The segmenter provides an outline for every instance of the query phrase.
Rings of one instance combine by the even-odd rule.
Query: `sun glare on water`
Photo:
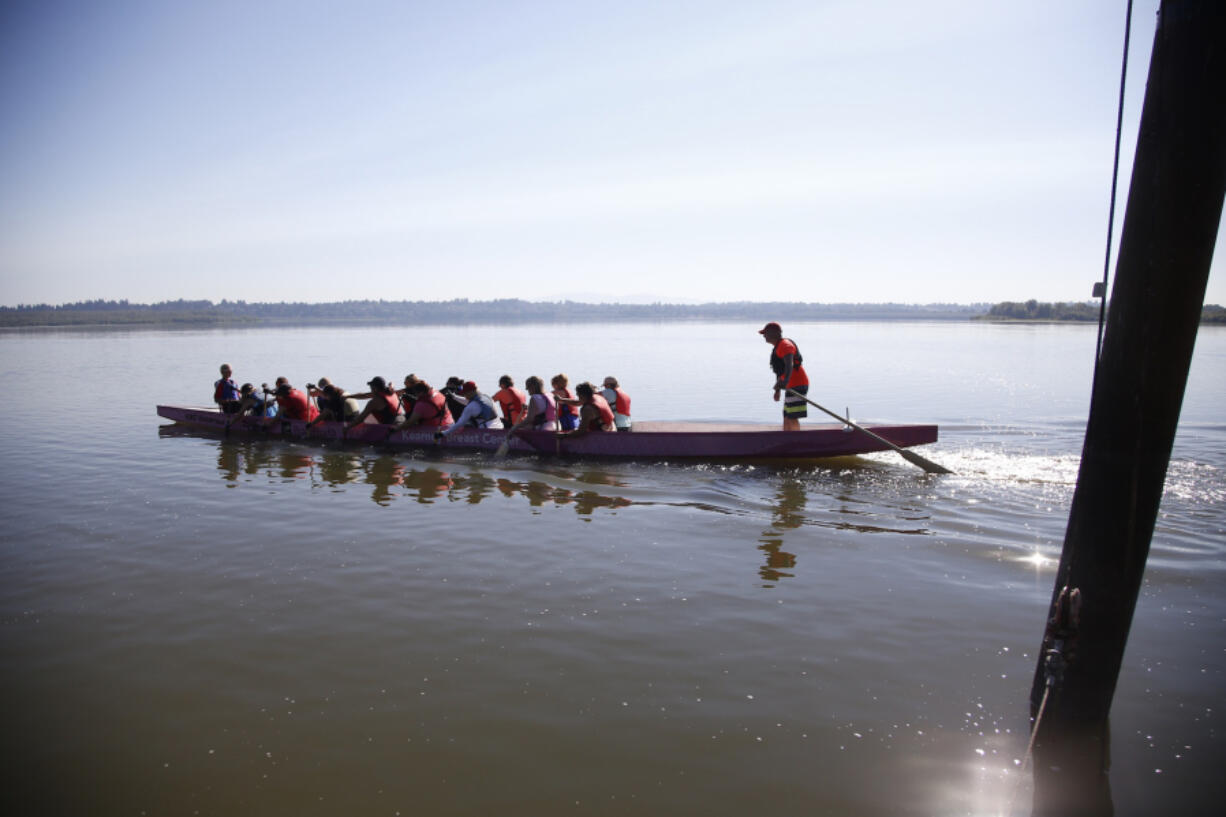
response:
[[[1045,556],[1041,552],[1035,551],[1028,555],[1017,559],[1021,563],[1032,565],[1037,570],[1035,571],[1050,567],[1055,567],[1058,562]]]

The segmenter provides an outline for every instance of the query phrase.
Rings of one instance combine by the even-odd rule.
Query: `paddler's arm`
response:
[[[774,388],[774,399],[776,402],[780,400],[782,390],[786,388],[791,376],[793,370],[794,354],[783,355],[784,371],[776,382]]]
[[[592,404],[581,404],[576,428],[570,431],[561,433],[557,436],[568,438],[580,437],[588,433],[587,429],[593,419],[599,416],[598,412]]]
[[[453,424],[444,429],[435,432],[434,438],[437,442],[450,435],[459,429],[467,427],[471,428],[473,418],[479,416],[481,412],[481,404],[475,399],[467,402],[459,417],[454,418]]]

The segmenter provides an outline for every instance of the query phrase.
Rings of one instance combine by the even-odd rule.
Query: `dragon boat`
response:
[[[225,414],[213,408],[158,405],[156,414],[181,426],[221,434],[381,445],[389,448],[477,451],[505,451],[536,454],[636,460],[805,460],[851,456],[933,443],[939,438],[936,424],[879,424],[849,425],[834,423],[807,425],[800,431],[783,431],[776,425],[699,422],[635,422],[633,431],[590,433],[571,438],[548,431],[519,431],[509,436],[502,428],[460,429],[440,441],[435,441],[435,427],[419,426],[398,430],[392,426],[368,422],[350,429],[340,422],[322,421],[309,425],[305,421]]]

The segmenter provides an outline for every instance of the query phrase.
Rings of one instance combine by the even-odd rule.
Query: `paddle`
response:
[[[515,433],[516,425],[513,424],[512,426],[508,427],[504,435],[504,439],[495,452],[494,457],[497,458],[504,458],[508,453],[512,435]]]
[[[869,430],[853,422],[849,418],[843,417],[809,399],[804,395],[792,389],[786,389],[787,392],[801,399],[820,410],[857,430],[866,434],[891,448],[905,459],[928,473],[945,474],[953,474],[950,470],[921,456],[915,452],[906,450]]]
[[[508,429],[504,437],[504,439],[494,454],[495,458],[503,458],[508,454],[511,437],[514,429]]]
[[[267,415],[269,396],[272,392],[268,387],[267,383],[262,383],[261,387],[264,400],[263,416],[260,419],[258,426],[260,431],[268,432],[271,425],[269,421],[273,418]]]

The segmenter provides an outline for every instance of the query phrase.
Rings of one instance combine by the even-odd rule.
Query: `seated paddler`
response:
[[[288,383],[281,383],[275,390],[276,400],[278,407],[278,416],[284,419],[308,421],[314,421],[318,416],[318,409],[309,400],[305,392],[294,388]]]
[[[632,430],[632,423],[630,413],[630,398],[620,386],[616,377],[608,376],[604,378],[601,394],[609,405],[613,408],[616,428],[620,432],[628,432]]]
[[[562,431],[569,431],[577,427],[579,402],[569,387],[569,380],[567,374],[559,373],[551,379],[552,391],[557,408],[558,420]]]
[[[453,418],[457,418],[461,415],[466,404],[466,400],[462,397],[461,393],[463,390],[465,379],[458,376],[450,376],[444,387],[439,390],[446,398],[449,410]]]
[[[370,397],[366,405],[356,418],[348,423],[348,427],[352,428],[367,421],[367,418],[373,418],[372,422],[383,424],[398,424],[404,420],[403,407],[399,396],[394,388],[389,387],[384,378],[377,376],[368,381]]]
[[[558,429],[557,420],[558,416],[557,405],[553,395],[545,392],[543,379],[536,376],[530,376],[525,381],[525,387],[528,393],[528,398],[525,411],[521,419],[512,427],[512,431],[523,429],[532,430],[554,431]]]
[[[480,391],[475,381],[466,381],[461,388],[460,395],[465,401],[464,408],[453,426],[435,435],[436,439],[447,436],[461,428],[488,428],[494,426],[498,420],[497,410],[492,399]]]
[[[221,378],[214,383],[214,401],[222,412],[228,414],[235,414],[240,412],[239,406],[241,395],[238,387],[232,377],[232,369],[230,365],[222,363],[220,367]]]
[[[575,390],[580,404],[579,418],[577,428],[559,435],[565,437],[576,437],[589,432],[601,432],[614,431],[616,427],[613,410],[603,396],[597,392],[594,386],[589,382],[585,382],[578,385]]]
[[[400,427],[408,427],[420,425],[441,428],[451,428],[454,422],[447,405],[446,397],[427,382],[417,379],[409,389],[414,400],[413,410],[404,420]]]
[[[250,383],[244,383],[240,391],[239,414],[261,417],[274,417],[277,413],[277,405],[273,400],[269,399],[267,393],[258,390]]]
[[[319,413],[318,421],[341,421],[348,422],[354,420],[361,412],[357,400],[347,394],[341,387],[329,382],[321,387],[318,399]]]
[[[500,390],[493,395],[493,400],[499,404],[503,412],[502,423],[504,428],[510,428],[522,418],[527,401],[527,394],[515,386],[513,378],[509,375],[503,375],[499,381]]]
[[[415,374],[411,373],[404,377],[404,387],[397,392],[399,395],[402,403],[403,411],[407,418],[413,411],[416,400],[414,392],[414,387],[422,381]]]

